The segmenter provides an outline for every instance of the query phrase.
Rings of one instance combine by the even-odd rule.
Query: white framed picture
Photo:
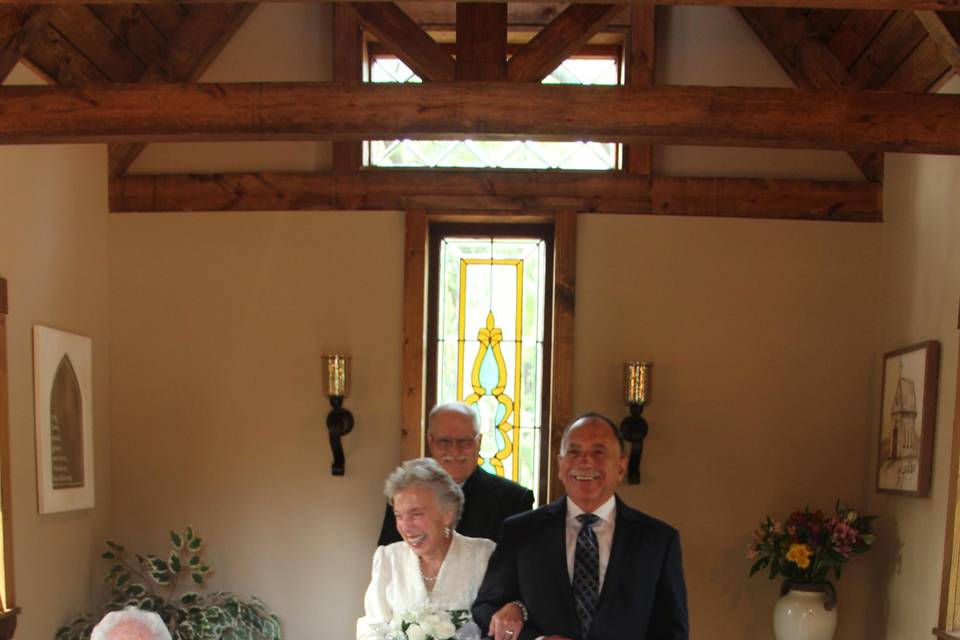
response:
[[[94,476],[92,366],[92,339],[40,325],[33,325],[36,439],[39,513],[44,514],[90,508],[94,507]]]

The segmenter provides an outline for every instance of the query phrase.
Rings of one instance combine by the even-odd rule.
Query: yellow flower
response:
[[[810,558],[812,554],[810,547],[805,544],[792,544],[787,554],[786,559],[792,562],[802,569],[808,568],[810,564]]]

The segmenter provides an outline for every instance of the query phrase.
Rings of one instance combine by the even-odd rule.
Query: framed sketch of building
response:
[[[94,507],[92,377],[92,342],[90,338],[39,325],[33,325],[34,355],[35,408],[39,513],[43,514]]]
[[[940,346],[937,341],[928,341],[888,353],[884,357],[877,481],[877,491],[913,496],[927,496],[930,488],[932,453],[936,416]]]

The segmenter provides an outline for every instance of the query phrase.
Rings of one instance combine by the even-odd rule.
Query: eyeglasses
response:
[[[454,447],[458,449],[468,449],[476,446],[479,436],[472,437],[456,438],[441,437],[437,438],[431,436],[430,438],[432,443],[438,450],[445,451],[449,450]]]

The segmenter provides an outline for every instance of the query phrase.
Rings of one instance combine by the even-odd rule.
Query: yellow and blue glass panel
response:
[[[450,238],[440,242],[437,386],[438,403],[461,400],[474,407],[480,419],[482,437],[478,463],[488,471],[518,482],[537,492],[538,485],[542,420],[543,352],[545,290],[545,243],[541,240],[505,238]]]
[[[587,141],[549,142],[527,140],[497,141],[468,140],[373,140],[365,143],[365,165],[382,167],[433,167],[533,169],[609,170],[618,168],[618,145],[614,143],[600,143]],[[566,60],[542,82],[548,84],[617,85],[619,81],[617,59],[602,58],[575,58]],[[413,82],[418,83],[422,80],[400,60],[390,57],[376,57],[371,64],[370,81],[396,83]]]

